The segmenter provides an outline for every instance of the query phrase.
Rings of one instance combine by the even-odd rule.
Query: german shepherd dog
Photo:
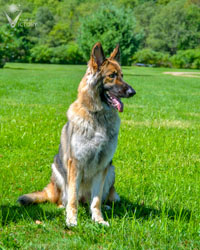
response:
[[[26,205],[48,201],[55,203],[59,206],[66,206],[66,222],[67,226],[73,226],[77,225],[77,213],[78,201],[86,202],[90,201],[90,207],[93,221],[109,226],[108,222],[104,221],[101,211],[101,203],[107,200],[111,202],[120,200],[120,199],[114,188],[115,176],[114,166],[112,164],[112,159],[117,146],[118,134],[120,123],[120,119],[117,111],[123,112],[123,104],[120,99],[123,97],[127,98],[136,94],[135,90],[125,82],[123,80],[123,76],[119,62],[120,56],[119,45],[114,49],[109,58],[105,58],[103,49],[100,43],[96,43],[92,50],[86,73],[80,83],[78,90],[78,98],[69,108],[67,113],[68,121],[62,130],[59,152],[55,157],[52,166],[52,174],[50,183],[41,191],[23,195],[18,198],[18,202],[22,205]]]

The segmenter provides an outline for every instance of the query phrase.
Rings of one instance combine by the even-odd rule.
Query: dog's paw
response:
[[[65,207],[65,206],[61,204],[57,206],[57,208],[62,209],[66,208]]]
[[[109,227],[110,226],[108,222],[103,220],[104,221],[99,221],[98,223],[105,226]]]
[[[92,220],[97,223],[105,226],[109,226],[109,223],[108,222],[104,220],[102,216],[95,214],[97,215],[93,215],[92,218]]]
[[[77,226],[77,219],[75,217],[69,218],[67,217],[66,221],[66,225],[69,227],[73,227]]]

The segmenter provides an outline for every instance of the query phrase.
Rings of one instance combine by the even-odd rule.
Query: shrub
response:
[[[118,8],[112,5],[102,5],[96,13],[87,17],[82,20],[80,28],[78,32],[77,42],[82,50],[85,60],[88,60],[91,50],[92,46],[98,41],[102,43],[105,53],[108,56],[112,51],[115,47],[118,42],[121,48],[122,53],[121,58],[121,63],[124,65],[130,64],[131,60],[131,56],[133,52],[137,50],[139,43],[139,35],[134,34],[135,23],[135,19],[132,12],[122,7]]]
[[[27,33],[28,32],[26,27],[20,27],[12,28],[8,25],[4,25],[0,27],[0,55],[1,61],[20,62],[27,62],[28,60],[29,55],[29,51],[32,45],[28,38]]]
[[[139,63],[152,65],[157,67],[161,67],[161,66],[165,67],[186,68],[200,69],[200,49],[181,50],[177,52],[178,53],[170,57],[169,54],[158,52],[156,52],[150,49],[144,49],[135,53],[132,58],[134,64],[135,63]]]
[[[77,44],[73,43],[69,43],[68,45],[64,45],[54,48],[52,48],[52,57],[50,61],[51,63],[72,64],[81,64],[85,62],[81,53],[79,49]]]
[[[155,66],[159,67],[163,66],[164,67],[169,67],[170,65],[169,59],[169,55],[164,53],[158,52],[156,52],[150,49],[144,49],[135,53],[132,58],[134,64],[135,63],[141,63]]]
[[[45,63],[64,64],[79,64],[84,63],[84,60],[82,55],[79,49],[77,44],[73,43],[69,43],[68,45],[63,45],[56,47],[48,47],[47,45],[43,45],[37,46],[31,49],[31,54],[30,61],[32,62],[41,63]]]
[[[192,67],[190,68],[196,69],[200,69],[200,58],[196,59],[195,60],[192,64]]]
[[[0,68],[2,68],[5,64],[6,61],[12,61],[16,59],[17,59],[18,52],[17,49],[18,45],[16,40],[9,31],[6,26],[2,26],[0,29]]]
[[[189,50],[182,50],[178,51],[176,55],[172,56],[170,59],[171,62],[173,67],[178,68],[188,68],[199,69],[200,67],[200,49],[191,49]]]
[[[50,63],[50,62],[52,55],[52,49],[50,48],[46,45],[39,45],[34,47],[33,47],[30,52],[31,53],[30,56],[30,62],[43,63]]]

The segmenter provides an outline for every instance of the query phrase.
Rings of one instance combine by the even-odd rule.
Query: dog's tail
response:
[[[41,191],[35,192],[29,194],[25,194],[19,197],[17,201],[22,205],[28,205],[36,203],[42,203],[48,201],[54,203],[59,203],[60,197],[60,192],[56,184],[52,181]]]

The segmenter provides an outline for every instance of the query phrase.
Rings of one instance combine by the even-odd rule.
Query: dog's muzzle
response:
[[[137,93],[136,92],[131,86],[128,86],[128,89],[126,91],[126,97],[128,98],[133,96]]]

